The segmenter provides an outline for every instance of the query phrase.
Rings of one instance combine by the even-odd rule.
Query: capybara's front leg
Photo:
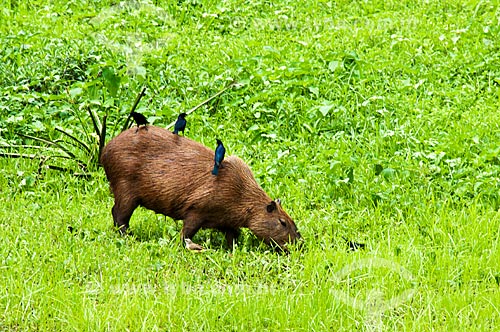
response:
[[[184,239],[188,239],[192,240],[193,237],[201,227],[203,220],[197,216],[195,215],[189,215],[184,219],[183,226],[181,233],[181,238],[184,242]]]
[[[218,229],[221,231],[225,234],[226,241],[228,245],[229,249],[233,249],[234,244],[240,233],[238,229],[230,228],[223,227]]]

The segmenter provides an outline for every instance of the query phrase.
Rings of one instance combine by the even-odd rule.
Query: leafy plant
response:
[[[71,129],[62,128],[57,125],[54,129],[55,133],[59,134],[58,138],[53,139],[49,137],[37,136],[20,133],[18,135],[29,141],[41,144],[36,146],[24,144],[20,145],[6,145],[3,149],[10,150],[21,148],[25,150],[37,149],[38,153],[34,154],[11,152],[2,152],[3,157],[40,158],[40,169],[47,168],[63,171],[73,170],[72,164],[76,164],[78,170],[82,173],[75,174],[87,176],[87,172],[95,170],[98,166],[100,154],[105,144],[108,131],[108,115],[113,114],[114,123],[110,134],[115,135],[119,124],[122,119],[114,113],[118,113],[119,109],[115,104],[120,86],[121,78],[111,67],[104,67],[94,80],[84,83],[79,82],[74,84],[68,93],[74,107],[69,108],[69,112],[77,121],[78,126]],[[92,99],[88,101],[82,101],[76,109],[76,103],[82,95],[95,93],[96,88],[100,90],[105,89],[107,93],[101,93],[100,99]],[[134,111],[140,99],[144,95],[145,89],[144,87],[130,111]],[[59,160],[68,161],[58,165],[46,164],[50,160]],[[98,114],[103,114],[101,119]]]

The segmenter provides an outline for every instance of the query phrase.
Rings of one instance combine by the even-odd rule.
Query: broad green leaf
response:
[[[335,61],[330,61],[328,65],[328,68],[331,72],[335,72],[339,70],[342,70],[342,62],[334,60]]]
[[[76,97],[82,94],[83,93],[83,89],[78,87],[79,88],[74,88],[70,90],[69,91],[70,97],[74,99]]]
[[[116,97],[120,86],[121,80],[121,78],[117,75],[115,73],[114,69],[111,67],[107,67],[102,70],[102,74],[104,79],[104,83],[108,91],[111,95],[112,97]]]
[[[320,112],[324,117],[328,115],[329,111],[335,106],[331,104],[326,104],[321,106],[320,105],[319,110]]]

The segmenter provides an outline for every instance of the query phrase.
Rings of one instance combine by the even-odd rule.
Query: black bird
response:
[[[218,171],[221,166],[222,162],[224,158],[225,153],[225,149],[222,142],[218,139],[217,140],[217,147],[215,151],[215,155],[214,160],[215,162],[214,167],[212,173],[214,175],[218,175]]]
[[[346,241],[347,245],[348,245],[350,250],[354,251],[358,250],[362,250],[366,248],[366,244],[362,243],[360,243],[346,239],[347,238],[343,237],[344,241]]]
[[[353,241],[349,241],[348,243],[350,250],[354,250],[353,251],[357,250],[361,250],[366,248],[366,244],[362,243],[355,242]]]
[[[140,113],[138,113],[134,111],[130,114],[137,125],[137,128],[136,133],[139,128],[139,126],[144,125],[147,130],[147,126],[148,122],[145,116]]]
[[[180,113],[174,126],[174,130],[173,133],[178,135],[179,131],[183,131],[182,132],[184,136],[184,132],[187,122],[185,119],[186,113]]]

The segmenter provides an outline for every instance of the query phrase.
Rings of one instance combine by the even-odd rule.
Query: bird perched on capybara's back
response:
[[[187,123],[187,120],[184,118],[188,115],[185,113],[180,113],[175,123],[173,133],[175,134],[179,134],[179,132],[182,132],[184,136],[184,131],[186,127]]]
[[[215,141],[217,142],[217,146],[215,151],[214,162],[214,167],[212,171],[213,176],[214,175],[218,175],[218,171],[221,166],[223,160],[225,155],[225,148],[222,142],[218,139]]]
[[[115,200],[112,213],[115,225],[122,232],[126,232],[133,212],[139,205],[178,220],[183,220],[182,238],[191,239],[200,228],[213,228],[224,232],[230,247],[238,235],[240,228],[247,227],[258,237],[269,243],[274,242],[283,248],[288,243],[301,237],[294,222],[281,207],[278,201],[272,200],[256,182],[249,167],[238,157],[230,156],[223,160],[218,176],[212,176],[214,151],[193,140],[176,135],[169,131],[155,126],[149,126],[148,131],[126,130],[110,141],[103,150],[101,160],[111,187]]]
[[[143,114],[132,111],[130,114],[130,115],[136,123],[137,125],[136,133],[141,125],[142,125],[147,129],[148,122],[146,118]]]

